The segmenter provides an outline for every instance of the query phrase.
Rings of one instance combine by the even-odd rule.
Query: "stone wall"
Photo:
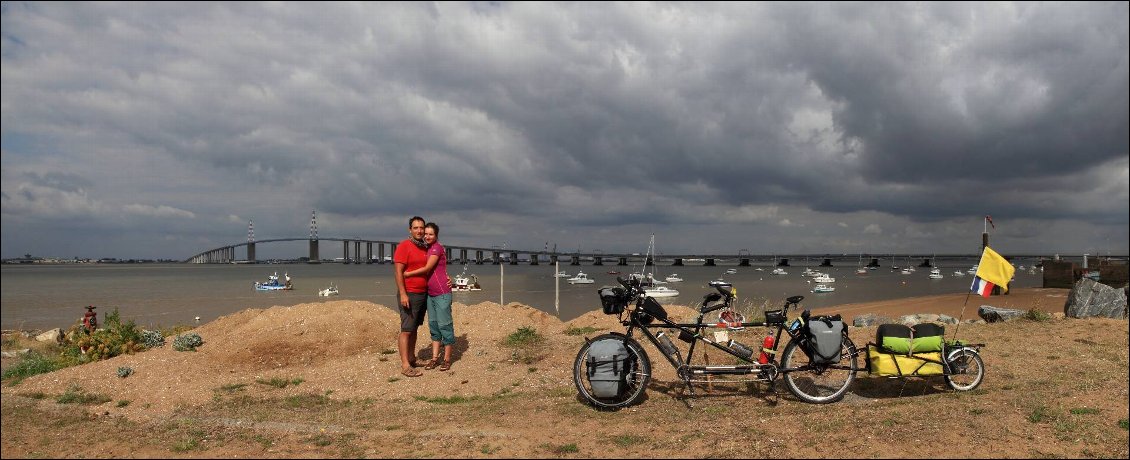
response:
[[[1100,277],[1100,282],[1109,286],[1122,287],[1130,283],[1130,267],[1125,263],[1119,263],[1103,260],[1096,260],[1089,264],[1089,268],[1085,270],[1078,264],[1070,262],[1045,260],[1043,264],[1043,288],[1073,288],[1076,282],[1083,277],[1084,272],[1098,269]]]

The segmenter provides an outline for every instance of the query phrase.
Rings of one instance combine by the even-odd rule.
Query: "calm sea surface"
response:
[[[198,315],[202,323],[245,309],[346,299],[367,301],[386,306],[396,305],[396,291],[392,265],[292,264],[226,265],[181,264],[96,264],[88,265],[0,265],[0,325],[4,329],[43,329],[72,326],[81,318],[87,305],[95,305],[103,323],[105,314],[117,308],[123,318],[148,327],[194,324]],[[817,267],[823,259],[791,259],[787,276],[770,276],[771,262],[754,263],[753,267],[738,267],[734,264],[704,267],[697,263],[676,268],[665,261],[646,270],[661,279],[675,272],[686,281],[668,284],[682,292],[678,297],[660,299],[663,304],[694,305],[710,290],[706,283],[721,276],[738,288],[740,302],[780,304],[786,296],[805,295],[804,307],[823,310],[841,304],[968,291],[972,276],[954,277],[954,270],[967,271],[976,258],[939,258],[935,261],[946,278],[939,280],[928,279],[929,269],[920,267],[908,276],[890,269],[891,260],[882,260],[883,267],[856,276],[857,258],[833,259],[834,267]],[[601,285],[615,285],[615,276],[607,271],[638,272],[639,266],[593,265],[589,262],[574,267],[563,262],[558,268],[572,275],[582,270],[597,281],[593,284],[571,285],[554,277],[554,265],[467,265],[467,273],[477,275],[483,291],[454,293],[454,302],[471,305],[486,301],[525,304],[556,315],[567,321],[600,307],[597,291]],[[291,275],[294,291],[258,292],[252,284],[274,273]],[[811,293],[811,278],[801,275],[807,266],[836,277],[833,293]],[[1039,287],[1042,283],[1041,271],[1031,275],[1027,269],[1017,272],[1013,287]],[[334,283],[342,294],[332,298],[317,297],[317,291]],[[463,271],[463,265],[448,265],[448,274],[454,276]],[[1014,265],[1031,265],[1036,260],[1013,260]],[[722,275],[727,268],[737,268],[737,274]],[[454,314],[474,314],[472,306]],[[908,264],[905,259],[894,262],[902,267]]]

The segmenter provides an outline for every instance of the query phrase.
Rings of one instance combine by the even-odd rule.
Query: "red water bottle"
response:
[[[759,355],[758,360],[758,364],[767,364],[769,361],[769,354],[772,353],[773,348],[775,340],[773,335],[768,335],[764,338],[762,349]]]

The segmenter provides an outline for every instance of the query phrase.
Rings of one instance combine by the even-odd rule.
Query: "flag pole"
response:
[[[964,313],[968,304],[968,301],[973,291],[968,291],[959,316],[958,321],[954,329],[954,332],[952,336],[952,340],[956,340],[956,336],[960,328],[960,326],[963,320]]]

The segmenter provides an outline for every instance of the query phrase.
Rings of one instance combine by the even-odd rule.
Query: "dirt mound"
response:
[[[400,320],[397,313],[388,308],[367,302],[353,301],[329,301],[331,302],[302,304],[290,307],[277,306],[269,309],[253,309],[222,317],[195,330],[207,341],[208,347],[203,347],[220,362],[242,369],[270,369],[355,355],[380,344],[395,343]]]

